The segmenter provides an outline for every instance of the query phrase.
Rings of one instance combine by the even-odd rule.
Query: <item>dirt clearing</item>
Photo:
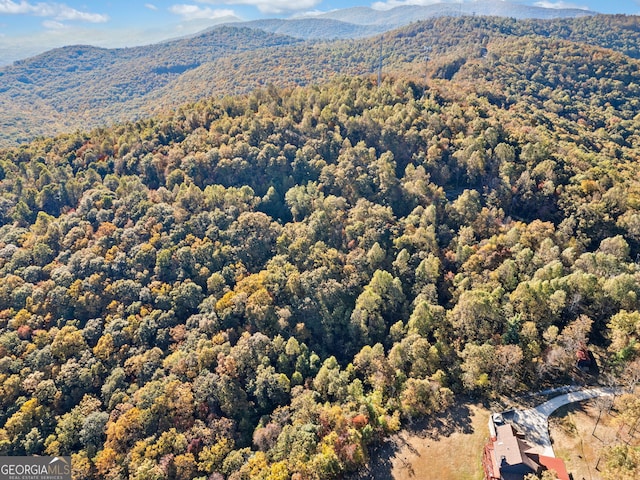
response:
[[[482,450],[488,438],[488,426],[489,410],[478,404],[460,404],[442,416],[415,423],[394,436],[386,445],[372,455],[373,458],[369,470],[357,478],[363,479],[382,480],[400,480],[435,479],[442,480],[482,480],[483,476],[481,462]]]
[[[564,460],[568,470],[575,480],[602,480],[598,468],[602,466],[599,462],[603,448],[621,441],[618,437],[625,433],[612,423],[616,410],[609,411],[607,399],[603,398],[578,403],[574,403],[561,408],[549,417],[549,428],[554,450],[556,456]]]

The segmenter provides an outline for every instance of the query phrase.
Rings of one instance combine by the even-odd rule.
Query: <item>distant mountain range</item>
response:
[[[246,22],[237,22],[225,24],[225,26],[234,26],[243,27],[310,40],[315,40],[361,38],[380,34],[403,25],[382,23],[372,24],[360,24],[329,18],[312,17],[308,18],[274,19],[257,20]],[[211,29],[220,28],[216,26]]]
[[[445,79],[456,72],[446,65],[453,55],[464,58],[466,49],[474,50],[494,38],[538,35],[565,39],[617,50],[633,58],[639,58],[640,35],[636,16],[595,16],[583,10],[542,9],[496,1],[422,7],[399,7],[383,12],[367,8],[345,9],[318,16],[283,20],[264,20],[219,26],[190,37],[133,48],[107,49],[88,46],[72,46],[56,49],[0,68],[0,147],[26,142],[36,137],[95,127],[143,117],[207,97],[244,93],[265,85],[288,86],[323,82],[337,75],[371,74],[377,69],[379,40],[374,34],[385,34],[385,71],[424,76],[424,47],[431,47],[432,65],[444,64],[443,70],[435,75]],[[433,18],[454,7],[469,15],[442,18]],[[570,16],[556,20],[522,19],[525,15],[543,17]],[[485,13],[510,15],[506,18],[480,16]],[[409,23],[390,32],[391,24]],[[419,22],[427,14],[432,17]]]
[[[460,3],[446,2],[424,6],[414,5],[399,6],[388,10],[379,10],[366,7],[357,7],[337,10],[319,15],[313,15],[313,18],[330,19],[361,25],[405,25],[413,21],[422,20],[434,17],[468,15],[509,17],[519,19],[531,18],[546,19],[576,17],[595,14],[596,12],[583,9],[569,8],[546,8],[519,4],[501,0],[479,0],[475,2],[464,2]]]
[[[358,7],[336,10],[321,14],[308,14],[288,19],[273,19],[234,23],[234,25],[243,26],[295,37],[309,39],[360,38],[375,35],[407,25],[413,22],[444,16],[494,16],[521,19],[549,19],[582,17],[597,14],[589,10],[573,8],[547,8],[523,5],[500,0],[479,0],[475,2],[451,3],[440,3],[424,6],[413,5],[401,6],[386,10],[380,10],[367,7]]]

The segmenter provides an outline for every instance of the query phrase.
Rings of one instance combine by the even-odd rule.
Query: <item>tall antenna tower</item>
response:
[[[382,53],[383,41],[383,37],[381,34],[380,38],[379,57],[378,75],[378,79],[377,81],[378,87],[380,87],[382,82],[382,72],[383,60]]]
[[[425,93],[426,91],[426,87],[428,80],[429,66],[429,62],[431,59],[430,54],[432,50],[432,46],[425,46],[424,49],[425,72]]]

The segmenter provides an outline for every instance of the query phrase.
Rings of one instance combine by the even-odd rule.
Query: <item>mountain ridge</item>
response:
[[[284,35],[311,40],[360,38],[375,35],[389,30],[395,28],[395,26],[384,24],[375,25],[371,24],[357,24],[336,19],[326,18],[302,17],[304,18],[280,19],[269,19],[223,24],[226,26],[238,26],[261,30]],[[215,26],[210,29],[220,28]]]
[[[551,386],[598,380],[576,368],[576,349],[594,351],[602,378],[633,386],[640,370],[640,182],[638,175],[640,64],[638,19],[602,16],[558,21],[519,21],[489,17],[456,17],[417,22],[374,38],[326,42],[297,40],[242,28],[227,28],[183,44],[129,52],[128,64],[114,53],[80,47],[55,52],[56,75],[46,72],[48,57],[39,58],[25,74],[21,100],[43,124],[52,121],[36,101],[54,91],[55,82],[75,82],[77,98],[55,97],[65,118],[84,115],[82,129],[0,151],[0,446],[0,455],[66,455],[73,459],[74,476],[85,479],[270,480],[364,478],[374,470],[385,477],[392,451],[376,448],[406,425],[445,426],[444,436],[469,424],[455,400],[472,397],[489,403]],[[124,112],[144,118],[88,131],[89,120]],[[608,478],[632,478],[609,461],[604,451],[601,473]],[[93,97],[108,88],[137,93],[121,100]],[[248,36],[253,48],[224,50],[224,44]],[[622,395],[616,405],[619,419],[627,416],[621,406],[638,404]],[[99,68],[110,54],[117,67]],[[86,69],[84,86],[74,65]],[[166,108],[153,117],[143,108]],[[381,79],[373,72],[382,57]],[[202,60],[190,56],[201,46]],[[135,73],[138,83],[123,83]]]
[[[413,22],[444,16],[494,16],[521,19],[544,19],[573,18],[596,15],[598,13],[589,10],[574,8],[549,8],[516,4],[504,1],[485,0],[471,3],[439,3],[425,6],[415,5],[403,5],[384,10],[367,7],[353,7],[317,14],[303,14],[287,19],[271,19],[240,22],[239,25],[260,29],[274,33],[281,33],[299,38],[312,39],[357,38],[374,35],[405,26]]]
[[[405,25],[411,21],[422,20],[437,16],[477,15],[478,16],[497,16],[521,19],[543,19],[568,18],[593,15],[598,13],[589,10],[574,8],[549,8],[516,4],[510,2],[491,0],[468,3],[438,3],[424,6],[416,5],[403,5],[385,10],[380,10],[367,7],[353,7],[345,9],[341,9],[321,14],[313,14],[313,18],[325,18],[366,25],[371,24],[386,24]]]
[[[529,35],[548,36],[617,50],[633,58],[640,58],[640,32],[635,17],[617,16],[588,16],[570,19],[542,20],[519,20],[494,17],[466,16],[434,18],[384,33],[384,37],[366,37],[359,39],[307,40],[237,25],[222,26],[193,37],[148,46],[117,49],[83,46],[63,47],[0,69],[0,124],[2,128],[0,146],[22,143],[38,136],[136,119],[146,114],[197,100],[206,96],[245,93],[256,87],[272,84],[282,86],[323,82],[336,75],[359,75],[372,73],[377,70],[380,39],[384,40],[383,52],[385,68],[407,69],[412,72],[424,71],[425,48],[431,48],[432,65],[452,54],[451,48],[460,44],[475,49],[491,38],[504,36],[517,37]]]
[[[530,34],[520,24],[483,18],[415,23],[383,37],[398,48],[385,51],[384,78],[346,75],[304,87],[254,88],[246,95],[207,98],[152,118],[40,140],[0,152],[0,425],[1,455],[73,455],[75,472],[83,478],[329,479],[364,470],[376,447],[405,424],[434,415],[465,394],[490,401],[584,378],[576,372],[576,344],[596,349],[603,373],[638,357],[640,290],[640,183],[637,178],[639,61],[599,46]],[[250,82],[278,67],[285,81],[311,64],[301,53],[315,54],[318,71],[330,72],[349,53],[354,60],[372,50],[376,40],[335,42],[326,53],[318,42],[234,54],[185,72],[213,82],[201,69],[223,70],[236,83],[268,52],[276,52]],[[427,70],[428,81],[417,82],[410,68]],[[423,61],[424,45],[433,46],[428,64]],[[449,33],[446,38],[431,38],[438,27]]]

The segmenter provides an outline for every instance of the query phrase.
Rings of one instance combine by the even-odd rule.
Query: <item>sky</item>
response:
[[[311,13],[321,13],[340,8],[363,6],[379,9],[385,9],[408,4],[423,5],[446,2],[453,3],[470,2],[475,0],[246,0],[66,0],[54,1],[32,0],[0,0],[0,66],[59,46],[78,44],[87,44],[105,47],[124,47],[152,43],[197,32],[215,24],[233,20],[252,20],[262,18],[284,18]],[[640,0],[515,0],[511,2],[555,8],[582,8],[604,13],[640,14]]]

